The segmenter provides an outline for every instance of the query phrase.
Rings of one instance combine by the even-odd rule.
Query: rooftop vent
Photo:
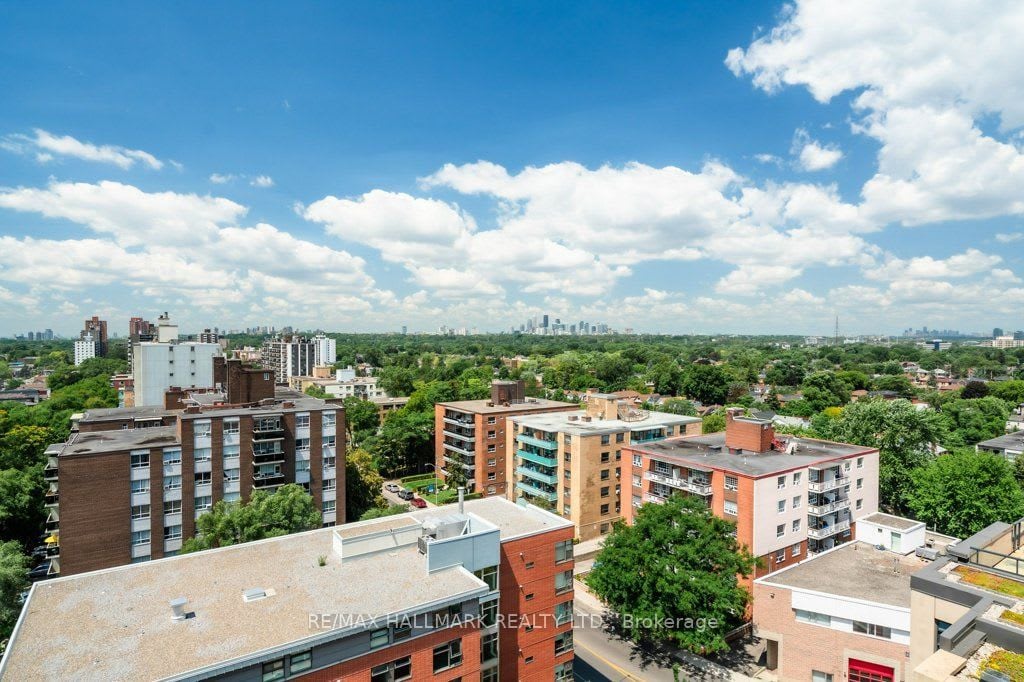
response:
[[[194,617],[196,613],[186,611],[187,598],[183,597],[179,597],[169,601],[169,604],[172,610],[172,621],[182,621]]]
[[[580,420],[578,415],[571,415],[568,417],[568,421],[572,421],[571,422]]]
[[[243,591],[242,597],[244,602],[248,603],[266,598],[276,594],[274,590],[262,588],[251,588]]]

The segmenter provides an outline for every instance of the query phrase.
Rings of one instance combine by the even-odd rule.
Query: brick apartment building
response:
[[[641,410],[623,403],[616,394],[590,393],[585,410],[562,411],[538,414],[508,416],[511,427],[506,430],[506,480],[516,482],[508,487],[507,497],[514,500],[523,497],[534,503],[551,509],[573,521],[579,540],[589,540],[608,533],[613,523],[621,518],[622,490],[622,451],[630,445],[648,443],[676,436],[701,434],[700,418]]]
[[[500,497],[469,501],[457,508],[432,509],[62,578],[34,584],[0,666],[2,679],[142,680],[162,679],[395,681],[399,680],[568,681],[573,680],[573,528],[568,521],[535,507],[517,505]]]
[[[218,390],[193,391],[175,388],[167,392],[164,406],[89,410],[74,417],[69,440],[46,449],[47,528],[58,541],[52,548],[51,573],[68,575],[175,555],[185,539],[195,534],[195,519],[219,500],[246,501],[254,490],[273,491],[285,483],[298,483],[311,494],[327,525],[344,522],[344,481],[345,433],[343,408],[293,391],[275,390],[271,372],[243,367],[241,361],[217,359],[214,373]]]
[[[726,432],[632,445],[624,449],[623,472],[631,503],[623,505],[623,517],[630,523],[637,507],[646,502],[662,502],[675,493],[697,496],[707,502],[714,514],[737,523],[737,539],[762,561],[754,577],[763,576],[856,537],[856,520],[878,511],[878,450],[869,448],[787,435],[776,438],[771,421],[745,417],[740,407],[728,411]]]
[[[579,409],[576,404],[525,396],[523,381],[493,381],[491,389],[491,398],[487,400],[474,400],[440,403],[435,404],[435,466],[442,476],[458,457],[466,474],[468,491],[485,495],[506,495],[508,490],[506,422],[509,417],[521,415],[574,410]]]

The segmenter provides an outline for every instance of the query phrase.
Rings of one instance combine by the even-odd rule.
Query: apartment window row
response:
[[[410,656],[406,656],[390,662],[376,666],[371,669],[371,682],[400,682],[412,679],[412,662]]]
[[[461,665],[463,659],[462,642],[461,638],[449,642],[433,649],[433,671],[435,674],[448,669]]]
[[[300,652],[289,656],[264,663],[262,667],[262,682],[276,682],[279,680],[283,680],[298,673],[310,670],[312,663],[311,651]]]
[[[498,566],[489,566],[474,572],[474,575],[487,584],[490,591],[494,591],[498,589]]]

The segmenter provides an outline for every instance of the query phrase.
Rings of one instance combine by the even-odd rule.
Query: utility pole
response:
[[[835,318],[834,339],[834,344],[838,346],[839,344],[839,318],[837,314]]]

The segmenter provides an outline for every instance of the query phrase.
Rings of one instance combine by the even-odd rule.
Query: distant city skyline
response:
[[[1021,42],[1024,19],[1014,3],[987,5],[985,11],[934,11],[933,3],[819,0],[724,3],[565,4],[528,2],[511,5],[463,2],[406,6],[298,3],[261,8],[231,2],[203,7],[201,22],[177,6],[66,6],[60,12],[33,4],[7,4],[0,12],[4,101],[0,123],[0,333],[50,329],[70,337],[79,318],[98,314],[116,327],[139,311],[177,308],[182,328],[203,329],[212,318],[228,329],[265,324],[373,331],[460,329],[500,332],[542,313],[653,333],[831,334],[838,313],[845,334],[900,333],[908,327],[1010,328],[1024,301],[1021,260],[1024,171]]]

